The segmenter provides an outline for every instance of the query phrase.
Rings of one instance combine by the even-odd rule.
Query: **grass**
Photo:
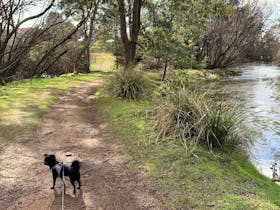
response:
[[[213,82],[218,81],[222,78],[219,74],[214,71],[207,70],[201,69],[202,70],[192,69],[186,69],[182,70],[177,70],[167,71],[167,75],[166,77],[167,79],[171,77],[178,77],[182,79],[188,79],[189,81],[190,82],[195,83],[199,81],[204,81]],[[146,75],[151,79],[157,82],[161,81],[162,75],[162,70],[152,70],[154,71],[150,71],[146,72]]]
[[[182,85],[178,82],[169,81],[160,86],[158,91],[154,95],[152,102],[152,108],[149,112],[149,116],[151,120],[151,125],[154,129],[152,135],[155,139],[164,140],[171,140],[180,138],[186,142],[186,146],[191,143],[194,146],[199,143],[208,146],[210,150],[214,148],[226,149],[233,150],[237,148],[247,147],[250,140],[248,136],[249,131],[245,130],[244,121],[246,116],[241,104],[231,105],[225,103],[215,102],[207,98],[205,93],[191,90],[186,85]]]
[[[101,89],[97,94],[99,101],[98,108],[103,114],[102,119],[111,125],[112,129],[118,140],[134,157],[133,166],[142,171],[142,178],[148,177],[153,184],[151,192],[161,201],[164,209],[232,209],[280,209],[280,187],[267,178],[260,174],[255,168],[242,154],[237,152],[227,153],[215,153],[215,155],[203,148],[198,147],[195,151],[194,155],[187,154],[180,141],[169,141],[158,144],[151,144],[145,134],[147,128],[146,117],[146,112],[149,102],[147,101],[130,101],[112,98]]]
[[[92,61],[90,67],[91,71],[109,71],[113,69],[115,64],[115,58],[111,53],[101,52],[94,52],[96,53],[92,53],[91,56]]]
[[[134,99],[132,100],[138,99],[143,96],[144,93],[148,92],[151,82],[147,77],[143,75],[143,73],[135,69],[129,69],[125,70],[123,69],[115,72],[111,78],[109,82],[109,90],[112,95],[116,97],[119,97],[125,99]]]
[[[1,112],[0,121],[0,147],[7,143],[14,142],[20,142],[28,139],[31,132],[30,131],[36,128],[40,125],[42,117],[49,109],[49,108],[56,100],[60,94],[61,94],[67,89],[72,86],[91,81],[98,78],[108,75],[110,73],[93,73],[91,74],[82,74],[74,76],[70,74],[55,78],[41,78],[30,80],[25,80],[11,83],[6,86],[0,87],[0,114]]]
[[[113,98],[101,89],[96,94],[99,100],[98,107],[101,113],[102,120],[110,124],[117,139],[134,158],[132,166],[143,172],[141,178],[151,180],[152,186],[150,193],[159,199],[164,209],[227,209],[249,209],[280,209],[280,188],[269,179],[261,175],[241,153],[215,153],[215,156],[204,148],[197,147],[193,156],[187,154],[180,141],[170,141],[152,145],[145,132],[147,128],[146,117],[146,110],[150,103],[146,100],[130,101]],[[46,113],[61,94],[70,87],[102,77],[106,76],[111,73],[96,73],[76,76],[68,75],[56,78],[27,80],[13,83],[0,88],[0,146],[9,142],[20,142],[26,140],[30,131],[41,125],[42,116]],[[156,78],[156,72],[149,76]]]

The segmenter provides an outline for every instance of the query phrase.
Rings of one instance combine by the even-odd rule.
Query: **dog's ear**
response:
[[[55,155],[49,155],[49,157],[55,160],[56,159]]]

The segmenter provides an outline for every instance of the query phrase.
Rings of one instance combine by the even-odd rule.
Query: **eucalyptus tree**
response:
[[[136,50],[137,48],[141,24],[141,11],[143,4],[143,0],[127,0],[129,1],[122,0],[118,0],[118,5],[120,24],[120,34],[124,50],[125,66],[127,67],[131,65],[135,65]]]
[[[80,21],[86,19],[85,23],[82,26],[80,32],[81,38],[81,42],[80,51],[76,59],[75,71],[79,72],[83,71],[84,72],[90,72],[90,50],[92,43],[98,38],[97,31],[99,25],[100,11],[101,4],[105,2],[101,0],[62,0],[60,3],[61,8],[62,8],[64,13],[67,17],[71,17],[74,21]],[[85,65],[79,69],[78,65],[81,61],[85,61]]]
[[[174,1],[163,0],[159,1],[151,1],[147,6],[148,11],[145,14],[143,20],[143,28],[142,38],[146,52],[144,52],[147,56],[155,58],[164,63],[163,68],[164,68],[162,80],[164,80],[168,65],[173,65],[179,67],[200,67],[202,63],[203,59],[198,64],[196,57],[199,50],[199,45],[205,34],[202,24],[206,21],[206,15],[208,10],[208,6],[204,0],[192,1]]]
[[[261,34],[263,26],[263,17],[259,7],[250,3],[242,4],[237,0],[228,1],[226,0],[199,0],[195,1],[189,0],[185,1],[181,0],[177,1],[159,0],[149,1],[148,12],[144,13],[142,20],[143,28],[143,40],[145,48],[142,54],[159,59],[164,66],[163,80],[168,65],[172,65],[176,67],[183,68],[189,67],[194,68],[199,68],[203,67],[212,68],[224,68],[234,64],[244,56],[244,52],[251,42]]]

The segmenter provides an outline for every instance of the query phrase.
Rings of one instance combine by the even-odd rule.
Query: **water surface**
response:
[[[280,153],[280,68],[274,65],[259,64],[257,65],[251,65],[244,67],[244,70],[242,74],[238,76],[231,76],[221,81],[219,85],[213,88],[215,92],[224,96],[225,100],[232,99],[236,101],[243,101],[248,111],[247,125],[254,136],[253,144],[250,149],[250,158],[257,168],[265,175],[271,177],[272,173],[270,167],[277,158],[277,154]],[[280,158],[278,158],[279,162],[280,164]]]

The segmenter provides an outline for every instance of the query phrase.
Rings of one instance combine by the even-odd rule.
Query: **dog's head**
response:
[[[48,167],[52,167],[57,163],[55,155],[44,154],[44,164],[50,166]]]

